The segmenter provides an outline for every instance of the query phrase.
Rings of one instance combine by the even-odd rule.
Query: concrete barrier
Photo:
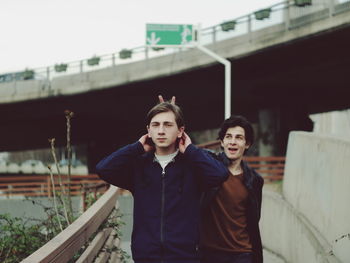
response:
[[[312,226],[309,224],[314,230],[314,236],[320,235],[320,243],[325,249],[329,247],[329,253],[334,255],[342,262],[350,262],[350,211],[349,207],[350,195],[350,139],[346,140],[314,133],[300,132],[292,132],[289,137],[283,186],[283,195],[287,202],[294,210],[293,214],[297,214],[306,222],[312,222]],[[283,224],[288,232],[282,237],[295,236],[288,244],[301,242],[301,240],[292,229],[293,223],[290,218]],[[276,215],[275,221],[285,220],[283,212],[288,208],[278,207],[267,209]],[[325,262],[323,261],[310,261],[306,260],[296,261],[294,259],[290,262]],[[284,250],[280,249],[283,256],[289,261],[290,259]],[[318,253],[318,245],[309,249],[316,249],[315,253]],[[299,250],[291,248],[291,253],[294,249],[299,255]],[[269,200],[263,205],[268,206]]]
[[[284,260],[284,262],[293,263],[340,263],[331,252],[331,246],[326,242],[322,236],[312,225],[308,220],[283,198],[281,195],[268,190],[264,190],[263,195],[262,217],[260,224],[262,239],[264,248],[274,253]]]

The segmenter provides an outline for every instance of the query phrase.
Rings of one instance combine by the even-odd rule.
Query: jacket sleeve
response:
[[[114,152],[110,155],[106,157],[98,163],[96,167],[96,171],[100,178],[107,182],[111,184],[127,190],[133,191],[133,166],[134,162],[138,157],[144,153],[143,145],[139,142],[128,145]]]
[[[227,178],[229,173],[227,167],[220,161],[214,158],[208,151],[198,148],[191,143],[186,149],[184,156],[188,160],[195,170],[198,176],[202,186],[204,190],[221,185]]]
[[[260,219],[261,214],[262,196],[262,190],[264,183],[264,179],[257,173],[256,172],[256,177],[257,179],[255,187],[254,186],[257,198],[258,210],[258,222]]]

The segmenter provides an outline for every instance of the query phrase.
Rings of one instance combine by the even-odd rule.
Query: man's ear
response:
[[[224,148],[224,145],[222,140],[220,140],[221,147]]]
[[[185,128],[184,126],[183,126],[179,128],[179,132],[177,137],[180,138],[181,138],[184,132]]]
[[[146,127],[147,130],[148,138],[151,138],[149,126],[148,124]]]

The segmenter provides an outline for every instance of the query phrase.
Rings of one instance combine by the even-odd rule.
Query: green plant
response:
[[[97,233],[104,230],[104,229],[111,228],[114,230],[114,236],[113,234],[114,239],[119,239],[122,237],[122,233],[120,230],[121,226],[125,225],[121,218],[123,216],[119,209],[114,208],[107,219],[101,224],[95,234],[89,238],[89,240],[74,256],[69,262],[70,263],[74,262],[82,255],[84,251],[87,247],[92,241],[95,237]],[[130,256],[125,251],[118,247],[113,243],[112,247],[109,248],[105,246],[99,251],[101,252],[116,253],[118,256],[121,263],[128,263]],[[88,209],[101,195],[101,193],[96,194],[91,191],[86,197],[85,201]]]
[[[152,47],[152,50],[156,51],[160,51],[166,49],[163,47]]]
[[[98,192],[96,194],[92,192],[89,192],[86,196],[85,200],[84,201],[87,209],[88,208],[102,195],[100,192]]]
[[[119,209],[113,209],[110,215],[106,221],[100,226],[100,230],[107,228],[111,228],[115,230],[115,233],[114,238],[119,240],[122,236],[121,230],[121,226],[125,225],[121,218],[123,216]],[[118,254],[121,263],[127,263],[130,258],[130,257],[125,251],[118,247],[114,245],[113,246],[112,248],[105,248],[101,251],[107,250],[110,253],[114,252]]]
[[[300,7],[309,6],[307,5],[312,5],[312,0],[295,0],[295,5]]]
[[[235,29],[236,21],[234,20],[230,21],[228,21],[223,23],[220,25],[223,32],[224,31],[228,31],[233,30]]]
[[[62,64],[55,64],[54,68],[56,72],[65,72],[67,70],[68,64],[60,63]]]
[[[68,163],[68,182],[67,189],[68,187],[68,192],[67,197],[68,195],[68,200],[69,210],[71,214],[72,212],[72,202],[70,196],[71,176],[71,172],[72,162],[71,164],[72,158],[71,139],[71,119],[73,118],[74,114],[73,112],[69,110],[65,110],[66,124],[67,129],[66,132],[66,147]]]
[[[60,201],[61,201],[64,212],[66,222],[69,224],[72,222],[72,213],[71,209],[68,213],[67,205],[70,208],[68,199],[70,199],[70,196],[67,196],[67,192],[66,189],[63,184],[59,166],[57,158],[55,152],[55,148],[54,144],[55,142],[55,138],[51,138],[53,139],[49,139],[49,140],[51,147],[51,152],[56,166],[58,179],[61,191],[59,192],[55,190],[55,182],[52,170],[50,166],[48,167],[50,174],[53,187],[52,186],[53,195],[53,199],[56,211],[56,214],[58,214],[57,208],[56,205],[57,205],[56,196],[58,196]]]
[[[122,59],[131,58],[132,54],[132,50],[124,49],[122,49],[119,53],[119,57]]]
[[[65,185],[62,180],[57,158],[55,152],[55,138],[49,139],[52,154],[57,170],[57,176],[55,176],[51,167],[49,167],[52,185],[52,193],[53,197],[48,199],[51,201],[51,205],[45,205],[39,201],[31,199],[32,204],[41,207],[44,211],[46,215],[46,219],[25,219],[16,217],[12,217],[8,214],[0,215],[0,263],[17,263],[24,259],[53,238],[75,220],[72,205],[69,189],[71,158],[71,119],[74,115],[73,112],[66,110],[65,113],[67,128],[67,143],[66,147],[68,159],[68,184]],[[120,226],[124,224],[121,220],[121,214],[118,210],[114,209],[109,217],[98,229],[102,229],[111,227],[116,230],[115,238],[121,238]],[[127,262],[128,256],[124,251],[117,247],[112,247],[113,252],[117,252],[122,262]],[[89,208],[102,194],[97,194],[89,193],[86,201]],[[60,187],[58,191],[55,186],[55,177],[57,177]],[[71,261],[72,262],[81,255],[83,248],[74,257]],[[93,236],[86,245],[92,240]]]
[[[26,80],[33,79],[35,74],[36,73],[32,70],[26,69],[23,73],[23,79]]]
[[[21,218],[16,217],[12,217],[8,214],[0,214],[0,262],[5,263],[12,263],[19,262],[30,254],[35,251],[52,238],[53,236],[45,231],[45,227],[41,224],[28,225],[29,222]]]
[[[271,12],[271,8],[266,8],[268,9],[263,9],[258,11],[254,13],[256,19],[258,20],[262,20],[266,18],[269,18]]]
[[[100,57],[94,56],[93,57],[87,60],[87,64],[90,66],[98,65],[100,61]]]

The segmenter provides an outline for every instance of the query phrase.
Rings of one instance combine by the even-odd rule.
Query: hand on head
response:
[[[139,140],[139,141],[142,145],[144,149],[145,152],[148,152],[154,150],[154,146],[150,144],[151,137],[150,139],[148,135],[149,134],[146,134],[142,136]]]
[[[179,151],[182,153],[184,153],[186,149],[192,142],[189,136],[184,132],[183,133],[183,134],[181,138],[180,137],[179,146]]]

